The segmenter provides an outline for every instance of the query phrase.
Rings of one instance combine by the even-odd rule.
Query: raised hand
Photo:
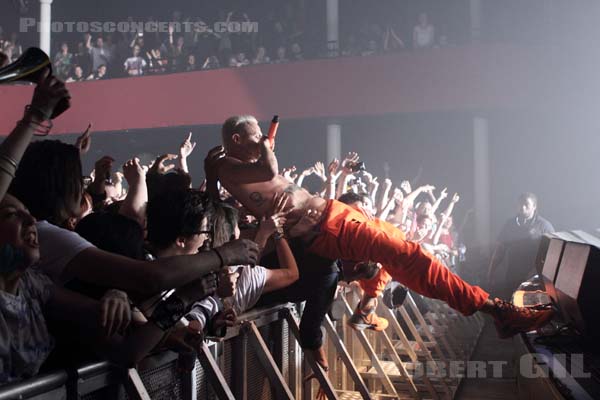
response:
[[[348,154],[342,162],[341,167],[342,167],[342,171],[346,174],[351,174],[352,172],[352,166],[353,166],[359,161],[359,157],[358,153],[354,152],[349,152]]]
[[[123,164],[123,174],[128,183],[130,187],[135,185],[139,183],[142,178],[146,176],[143,168],[140,164],[138,158],[134,158],[127,161]]]
[[[460,195],[459,197],[458,193],[454,193],[452,200],[453,203],[457,203],[460,199]]]
[[[76,141],[75,146],[79,149],[80,155],[84,155],[85,154],[89,151],[91,144],[91,134],[90,130],[92,126],[92,123],[89,123],[87,128],[83,133],[83,134],[78,137]]]
[[[327,177],[325,173],[325,168],[324,164],[320,161],[318,161],[314,164],[313,169],[314,173],[323,181],[327,181]]]
[[[401,182],[400,187],[406,194],[410,194],[412,191],[412,189],[409,181],[405,180]]]
[[[443,199],[447,197],[448,196],[447,189],[448,188],[444,188],[441,192],[440,195],[440,199]]]
[[[210,178],[217,179],[217,172],[218,170],[217,165],[221,159],[225,157],[226,155],[225,151],[223,146],[219,145],[211,149],[207,154],[204,160],[204,164],[205,174],[208,181]]]
[[[340,164],[339,160],[336,158],[330,162],[328,166],[327,172],[328,172],[329,179],[335,181],[339,176],[341,172],[342,171],[338,172],[338,167],[339,169]]]
[[[304,176],[304,177],[312,175],[315,171],[314,167],[310,167],[304,170],[300,173],[300,176]]]
[[[289,181],[293,183],[296,179],[298,176],[298,174],[294,174],[295,171],[296,173],[296,166],[292,166],[288,168],[284,168],[282,172],[283,177],[284,177]]]
[[[52,115],[58,103],[63,99],[70,100],[71,97],[64,83],[55,77],[51,75],[50,69],[46,68],[40,77],[35,88],[31,103],[32,109],[42,113],[44,118],[49,119]]]
[[[421,187],[421,190],[424,192],[429,192],[431,193],[434,189],[435,191],[435,186],[431,185],[425,185]]]
[[[395,188],[394,190],[393,197],[397,205],[401,205],[404,199],[404,196],[402,192],[399,188]]]
[[[192,135],[191,131],[188,136],[181,145],[179,149],[179,156],[182,158],[187,158],[193,151],[197,143],[195,142],[191,142]]]
[[[153,164],[149,170],[149,174],[164,174],[176,167],[173,164],[165,165],[165,161],[171,161],[177,159],[178,156],[174,154],[163,154],[156,158]]]

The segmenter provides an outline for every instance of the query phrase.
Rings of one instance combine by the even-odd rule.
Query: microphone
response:
[[[275,145],[275,138],[277,134],[277,130],[279,125],[279,119],[278,115],[275,115],[272,120],[270,126],[268,134],[268,139],[270,143],[271,150],[273,150]]]

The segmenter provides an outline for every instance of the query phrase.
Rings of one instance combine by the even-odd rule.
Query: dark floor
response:
[[[473,354],[470,360],[485,361],[507,361],[502,367],[502,377],[495,378],[491,376],[493,369],[491,365],[487,369],[487,377],[483,378],[465,378],[461,384],[456,394],[455,399],[460,400],[505,400],[518,399],[516,379],[515,355],[516,347],[515,341],[518,338],[508,339],[498,339],[492,320],[488,320]]]

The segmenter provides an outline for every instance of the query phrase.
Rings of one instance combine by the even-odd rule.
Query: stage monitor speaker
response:
[[[565,242],[555,282],[555,287],[557,299],[557,304],[565,321],[574,325],[583,335],[592,339],[600,339],[600,320],[597,316],[600,303],[600,241],[591,237],[586,237],[585,243],[577,242]],[[550,263],[548,269],[550,275]]]
[[[565,241],[555,237],[544,236],[540,248],[540,252],[538,253],[539,265],[541,265],[540,276],[543,281],[546,292],[555,304],[558,304],[558,298],[555,287],[558,272],[565,245]]]

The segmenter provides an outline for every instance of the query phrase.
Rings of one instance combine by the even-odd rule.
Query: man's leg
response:
[[[496,320],[496,325],[501,336],[510,335],[516,329],[520,330],[537,328],[551,317],[550,313],[537,313],[508,306],[503,302],[489,299],[488,293],[476,286],[472,286],[450,271],[434,257],[426,252],[416,243],[402,240],[396,232],[388,232],[386,227],[354,218],[352,213],[346,211],[341,204],[334,201],[332,211],[322,226],[321,234],[312,244],[309,251],[328,257],[355,260],[368,260],[380,262],[394,279],[416,292],[428,297],[443,300],[451,307],[466,315],[470,315],[479,310],[492,314]]]
[[[385,286],[393,279],[382,267],[374,278],[361,280],[359,282],[360,286],[363,291],[363,295],[348,323],[352,328],[357,330],[370,329],[377,331],[382,331],[386,329],[388,325],[388,321],[384,318],[379,317],[375,312],[377,304],[377,298],[382,295]]]

